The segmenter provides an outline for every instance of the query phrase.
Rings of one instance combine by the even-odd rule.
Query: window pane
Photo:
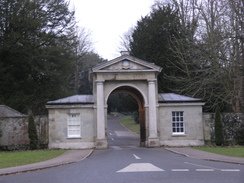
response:
[[[80,137],[80,118],[79,114],[69,114],[68,116],[67,129],[68,133],[68,137]]]
[[[173,133],[184,133],[185,129],[184,131],[184,118],[183,114],[185,114],[181,111],[175,111],[177,112],[172,112],[172,129]]]

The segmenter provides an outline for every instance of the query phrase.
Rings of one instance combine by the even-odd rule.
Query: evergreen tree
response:
[[[30,144],[30,149],[33,150],[37,149],[38,147],[38,137],[37,133],[36,126],[33,115],[31,113],[28,117],[28,133],[30,142],[29,146]]]
[[[216,108],[215,117],[215,142],[217,146],[221,146],[224,145],[224,141],[223,128],[221,117],[220,108],[218,107]]]
[[[150,14],[144,17],[139,21],[137,23],[136,27],[135,27],[130,40],[130,47],[131,55],[135,56],[144,60],[155,63],[155,64],[164,67],[158,78],[159,86],[159,92],[171,92],[173,88],[178,87],[173,85],[173,83],[168,80],[167,76],[179,74],[179,70],[173,68],[170,60],[173,61],[177,60],[170,48],[171,43],[179,38],[180,38],[180,23],[178,15],[177,10],[171,9],[173,8],[169,5],[165,6],[160,6],[153,8]]]
[[[72,62],[75,58],[74,49],[77,44],[77,41],[74,32],[75,21],[74,16],[74,12],[69,10],[69,5],[66,0],[20,0],[16,1],[12,0],[0,0],[0,81],[1,85],[0,90],[0,102],[10,106],[26,114],[29,109],[33,109],[33,112],[40,114],[45,112],[45,105],[47,101],[66,96],[68,92],[69,77],[72,67]]]

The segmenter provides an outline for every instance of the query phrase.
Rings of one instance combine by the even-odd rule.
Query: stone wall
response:
[[[29,144],[28,131],[28,118],[26,117],[14,117],[16,118],[11,117],[7,117],[5,118],[1,118],[0,121],[0,146],[2,150],[23,149],[27,148],[27,144]]]
[[[28,126],[28,117],[26,116],[24,117],[0,117],[0,150],[17,150],[28,149],[29,147]],[[47,146],[48,140],[48,120],[47,116],[35,116],[35,119],[40,146],[41,148]]]
[[[223,113],[221,114],[222,118],[223,128],[224,134],[224,138],[226,145],[233,145],[237,143],[237,136],[241,127],[241,125],[244,125],[244,114],[242,113]],[[205,138],[206,142],[210,144],[214,144],[215,139],[214,124],[215,118],[215,114],[213,113],[204,113],[203,116],[204,125],[205,129]]]

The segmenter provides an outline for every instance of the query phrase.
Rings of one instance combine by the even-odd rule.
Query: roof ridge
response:
[[[7,111],[4,111],[3,109],[3,114],[5,114],[5,117],[22,117],[26,116],[26,115],[10,107],[6,105],[0,105],[0,107],[2,107],[6,109],[7,110],[9,111]],[[11,115],[7,114],[10,112],[7,112],[10,111],[11,112],[14,114],[17,114],[15,115]]]
[[[159,102],[203,102],[203,99],[190,97],[188,96],[172,93],[161,93],[157,94],[159,95]]]

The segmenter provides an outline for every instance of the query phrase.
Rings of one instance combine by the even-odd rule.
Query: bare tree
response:
[[[198,1],[172,0],[171,2],[178,8],[181,19],[182,27],[183,31],[186,32],[185,37],[180,41],[175,42],[172,48],[179,59],[179,62],[172,62],[173,66],[178,68],[181,73],[179,76],[168,76],[173,80],[171,81],[180,83],[178,92],[207,99],[211,107],[223,104],[228,105],[236,112],[240,112],[243,111],[243,42],[243,1],[207,0]]]
[[[229,16],[230,18],[231,32],[231,41],[232,45],[230,45],[231,51],[231,57],[232,63],[231,67],[233,72],[235,72],[235,76],[236,76],[233,81],[233,86],[236,92],[235,94],[236,98],[234,98],[232,102],[233,102],[236,107],[236,111],[240,111],[243,110],[244,106],[244,43],[243,45],[244,39],[244,0],[236,0],[234,1],[230,1],[229,4],[230,8],[230,12]]]
[[[235,2],[222,0],[221,1],[207,0],[204,4],[203,8],[200,10],[205,27],[205,34],[202,35],[202,40],[205,42],[208,49],[206,56],[210,57],[210,61],[212,65],[211,69],[214,69],[214,75],[221,90],[215,94],[222,101],[230,105],[234,112],[241,112],[243,107],[242,100],[242,87],[243,76],[240,69],[241,63],[241,49],[240,31],[240,21],[237,19],[240,19],[240,15],[238,16],[240,5],[240,0]],[[243,20],[243,14],[242,17]]]
[[[133,37],[132,39],[133,30],[134,32],[134,27],[131,27],[128,31],[123,34],[124,35],[120,37],[120,41],[121,39],[119,49],[121,51],[130,51],[130,42],[131,44]]]
[[[244,0],[233,0],[231,1],[221,0],[157,0],[153,6],[154,7],[170,4],[178,13],[181,25],[181,39],[173,40],[171,50],[177,59],[169,60],[171,65],[167,69],[173,69],[178,71],[176,75],[173,71],[171,75],[164,75],[165,78],[176,84],[177,88],[172,88],[172,91],[191,96],[205,99],[208,104],[209,109],[213,109],[217,106],[228,108],[236,112],[243,112],[244,108],[244,48],[243,46],[244,32],[243,24],[244,20]],[[128,32],[125,33],[121,39],[121,45],[123,49],[130,51],[130,44],[133,40],[132,35],[135,28],[131,28]]]
[[[82,27],[78,27],[76,28],[77,38],[77,44],[75,52],[76,54],[76,59],[74,62],[74,73],[72,73],[72,78],[73,76],[72,83],[73,83],[72,86],[73,87],[75,92],[78,93],[78,89],[80,85],[81,80],[80,77],[80,73],[86,65],[87,63],[84,62],[84,56],[89,53],[93,51],[93,47],[92,46],[93,44],[90,37],[91,37],[91,32],[86,29]]]

